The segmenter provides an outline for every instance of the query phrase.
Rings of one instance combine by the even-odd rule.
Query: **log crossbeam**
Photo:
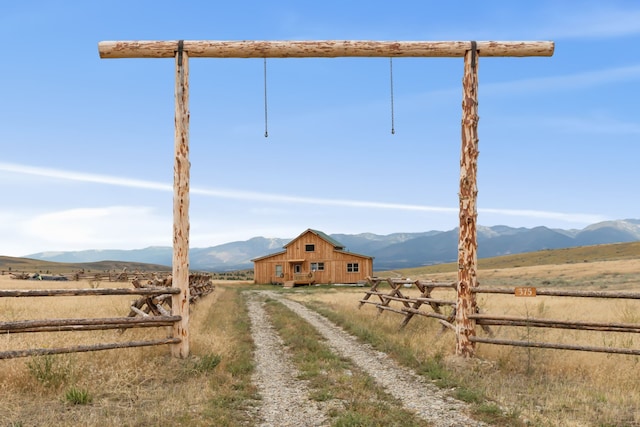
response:
[[[271,58],[338,57],[463,57],[471,47],[471,41],[381,41],[335,40],[313,41],[247,41],[183,40],[183,48],[190,58]],[[98,44],[100,58],[174,58],[180,41],[103,41]],[[515,57],[552,56],[554,51],[554,42],[548,41],[476,41],[478,56],[491,57]]]

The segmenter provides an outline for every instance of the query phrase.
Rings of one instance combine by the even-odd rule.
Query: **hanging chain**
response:
[[[267,60],[265,56],[264,61],[264,111],[265,131],[264,135],[266,139],[268,136],[268,113],[267,92]]]
[[[394,117],[394,97],[393,76],[393,66],[392,57],[389,58],[390,62],[390,90],[391,112],[391,134],[395,134]]]

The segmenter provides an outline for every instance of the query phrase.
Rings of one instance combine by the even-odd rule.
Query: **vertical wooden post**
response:
[[[469,340],[470,336],[475,336],[475,321],[467,316],[476,312],[476,294],[470,291],[477,286],[477,231],[476,227],[477,213],[477,180],[478,136],[477,128],[478,122],[478,58],[475,41],[467,52],[464,57],[462,116],[462,128],[461,137],[462,141],[461,158],[459,208],[458,278],[457,287],[456,336],[456,354],[465,357],[472,357],[475,353],[475,343]]]
[[[172,315],[178,315],[182,317],[181,321],[174,324],[172,337],[181,339],[181,343],[172,345],[171,352],[173,357],[186,358],[189,354],[189,256],[189,175],[190,171],[189,152],[189,78],[188,53],[183,50],[181,41],[175,56],[175,77],[175,140],[174,185],[173,216],[173,240],[172,279],[174,287],[180,287],[181,293],[172,295]]]

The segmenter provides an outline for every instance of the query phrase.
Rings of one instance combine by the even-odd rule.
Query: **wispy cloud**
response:
[[[640,64],[607,68],[567,74],[541,77],[525,78],[507,81],[482,82],[480,88],[480,99],[493,96],[519,97],[524,94],[533,94],[546,97],[550,94],[556,95],[561,92],[580,91],[607,85],[615,85],[620,83],[640,80]],[[445,103],[458,102],[460,91],[460,87],[448,87],[425,92],[420,92],[397,97],[400,103],[406,108],[410,107],[416,109],[424,110],[425,105],[437,105],[441,107]],[[370,108],[372,104],[361,106],[360,110]]]
[[[640,79],[640,65],[630,65],[632,66],[618,67],[557,76],[523,79],[506,82],[488,83],[482,85],[482,95],[493,94],[506,94],[510,95],[515,93],[547,91],[545,92],[553,91],[581,89],[607,84],[619,83],[621,82]]]
[[[4,163],[0,162],[0,171],[3,171],[49,178],[83,182],[90,183],[94,183],[119,186],[133,188],[147,189],[165,191],[173,191],[172,185],[149,181],[103,175],[69,171],[49,168],[36,167],[18,164]]]
[[[533,218],[537,218],[543,220],[555,220],[574,223],[590,224],[605,221],[607,218],[601,215],[592,214],[570,213],[563,213],[547,211],[531,210],[515,210],[503,209],[481,208],[477,208],[479,213],[495,214],[503,216],[512,216]]]
[[[336,199],[316,198],[225,189],[190,188],[191,194],[237,200],[299,204],[353,208],[378,209],[437,213],[457,213],[459,208],[410,204]],[[173,191],[172,185],[150,181],[76,172],[47,168],[43,168],[7,163],[0,163],[0,171],[10,172],[52,178],[133,188],[146,189],[160,191]],[[478,211],[486,213],[533,218],[551,219],[588,224],[602,220],[601,216],[597,215],[578,213],[565,213],[531,210],[518,210],[479,208]]]
[[[23,256],[46,250],[62,251],[67,250],[98,249],[135,249],[144,246],[166,246],[171,244],[171,222],[170,214],[164,216],[152,208],[144,206],[108,206],[95,208],[76,208],[48,211],[39,213],[14,207],[9,211],[0,211],[0,255]]]
[[[598,2],[582,5],[585,7],[576,7],[572,4],[569,9],[562,7],[548,12],[554,14],[555,18],[546,26],[541,27],[535,34],[539,37],[551,37],[555,39],[579,39],[610,38],[636,35],[640,34],[640,10],[636,3],[633,8],[624,8],[613,5],[610,3]]]
[[[40,239],[44,238],[48,241],[53,243],[58,242],[67,245],[81,244],[89,240],[99,247],[112,245],[116,246],[122,243],[123,236],[132,235],[143,235],[148,239],[156,239],[156,243],[165,242],[171,229],[169,219],[161,217],[155,214],[152,208],[141,206],[112,206],[100,208],[80,208],[68,209],[41,214],[24,221],[23,226],[26,234]]]
[[[530,115],[525,117],[519,116],[502,117],[501,126],[515,129],[519,129],[533,122],[535,122],[539,128],[552,128],[564,132],[574,134],[600,134],[620,136],[629,135],[640,135],[640,123],[620,120],[616,118],[602,115],[591,115],[583,117],[567,116],[550,116],[542,115],[533,117]],[[618,142],[623,141],[628,141],[621,138]]]
[[[634,1],[618,2],[614,1],[588,0],[571,1],[545,0],[533,2],[487,2],[489,3],[502,3],[498,8],[485,5],[485,13],[478,14],[479,19],[474,22],[459,20],[455,23],[444,20],[439,23],[432,23],[421,29],[411,28],[414,33],[423,30],[424,39],[431,40],[575,40],[585,39],[589,40],[627,37],[640,34],[640,4]],[[404,27],[395,29],[399,32],[406,31]]]

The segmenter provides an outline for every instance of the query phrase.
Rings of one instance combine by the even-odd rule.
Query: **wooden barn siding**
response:
[[[308,232],[286,247],[289,259],[313,259],[313,261],[325,259],[331,259],[334,250],[333,246],[312,232]],[[308,244],[315,244],[315,252],[306,252],[304,246]]]
[[[325,271],[316,271],[314,278],[317,283],[354,283],[367,277],[373,275],[372,260],[368,258],[363,258],[352,255],[341,259],[306,259],[302,266],[302,272],[306,273],[310,272],[310,262],[325,262]],[[277,260],[269,259],[255,262],[254,269],[254,281],[259,284],[268,283],[281,283],[292,278],[292,274],[289,263],[285,260]],[[351,273],[347,272],[347,263],[356,261],[359,265],[359,273]],[[280,263],[283,266],[284,278],[275,278],[275,266]]]
[[[259,260],[254,263],[254,283],[264,283],[281,282],[292,279],[292,266],[287,260],[301,259],[305,260],[301,267],[304,274],[310,272],[310,262],[325,262],[325,270],[315,272],[315,279],[317,283],[354,283],[373,274],[372,259],[354,254],[335,251],[332,245],[313,233],[308,232],[289,244],[286,249],[286,253],[274,255],[263,260]],[[357,262],[359,266],[359,273],[347,273],[347,266],[348,262]],[[282,264],[285,278],[275,278],[275,268],[276,264]],[[305,248],[307,244],[314,244],[316,249],[312,252],[306,252]]]
[[[333,283],[354,283],[360,280],[364,280],[368,276],[373,276],[373,267],[371,258],[358,256],[353,254],[339,252],[335,252],[332,264],[334,269],[333,279]],[[347,272],[347,264],[355,262],[359,264],[359,273],[351,273]]]
[[[264,260],[261,260],[254,262],[254,282],[262,284],[265,283],[280,282],[284,279],[275,277],[275,266],[279,264],[283,265],[283,273],[286,269],[286,265],[287,253],[275,255]]]

